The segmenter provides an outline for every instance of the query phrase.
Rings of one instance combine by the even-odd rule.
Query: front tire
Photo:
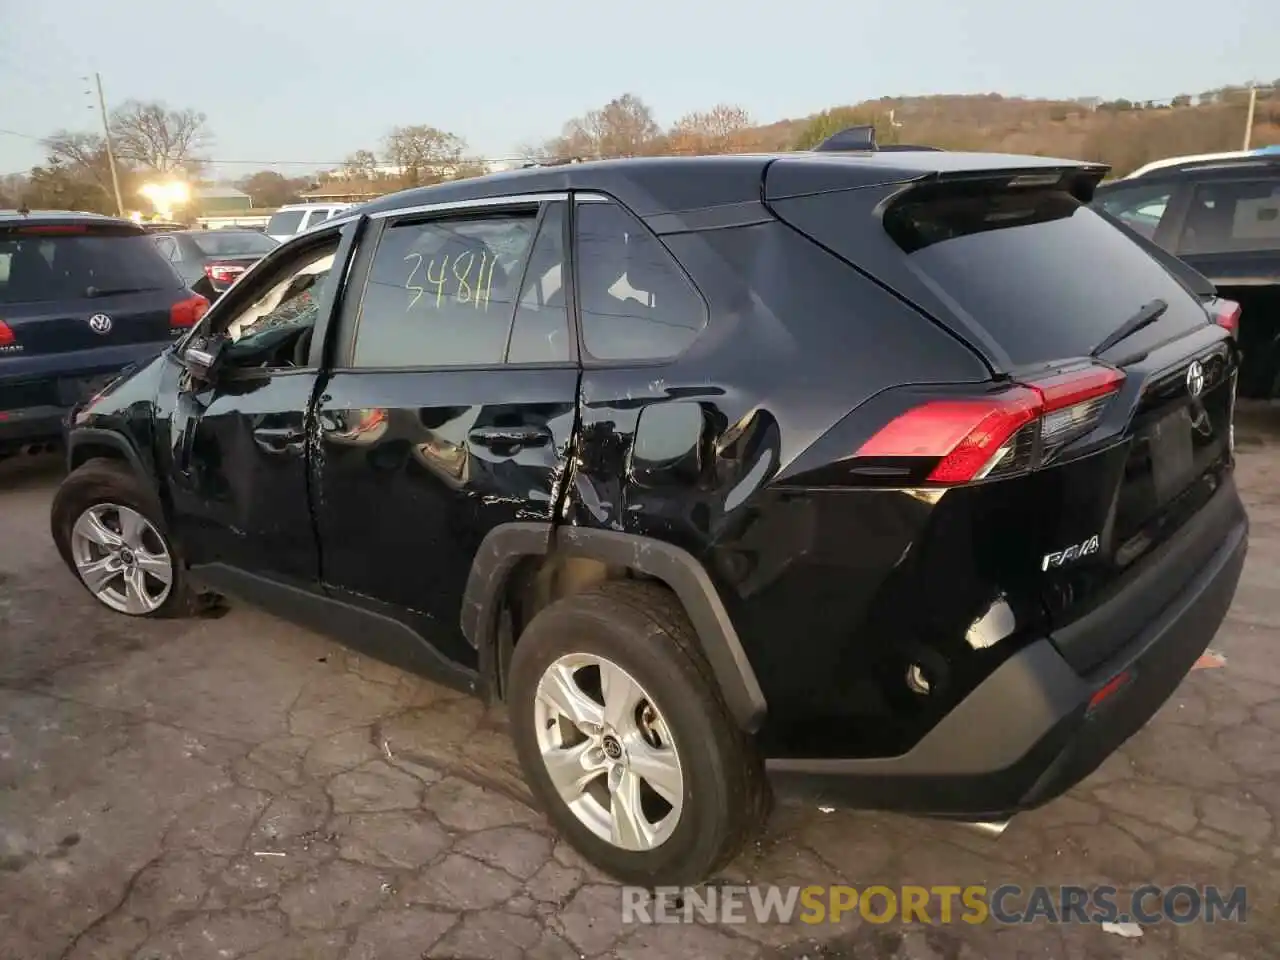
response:
[[[761,767],[750,742],[730,717],[693,630],[676,596],[658,584],[617,580],[556,602],[537,614],[516,644],[511,666],[509,706],[515,743],[525,777],[552,823],[594,865],[625,882],[649,886],[697,884],[728,862],[763,823],[767,797]]]
[[[138,617],[165,618],[188,616],[196,609],[178,553],[168,535],[162,510],[156,497],[127,466],[112,460],[93,459],[80,466],[64,479],[55,495],[51,516],[51,531],[60,554],[83,587],[99,602],[116,612]]]

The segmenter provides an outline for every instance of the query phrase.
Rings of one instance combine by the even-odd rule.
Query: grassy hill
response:
[[[880,99],[832,109],[851,123],[875,121],[880,140],[925,144],[947,148],[1034,154],[1105,161],[1121,174],[1154,159],[1168,156],[1240,149],[1245,127],[1248,93],[1240,88],[1228,88],[1198,97],[1177,98],[1177,105],[1040,99],[986,95],[941,95]],[[793,149],[802,139],[816,115],[757,126],[748,134],[759,150]],[[1259,89],[1252,138],[1252,146],[1280,143],[1280,85]]]

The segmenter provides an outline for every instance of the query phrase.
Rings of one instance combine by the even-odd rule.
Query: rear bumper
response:
[[[1148,620],[1119,653],[1084,677],[1075,672],[1048,638],[1036,641],[1009,658],[911,750],[897,757],[862,759],[766,759],[766,771],[779,793],[798,793],[823,802],[977,820],[1000,819],[1047,802],[1078,783],[1147,722],[1173,692],[1216,633],[1232,601],[1247,552],[1248,524],[1233,483],[1219,490],[1232,519],[1225,538],[1170,605]],[[1113,679],[1124,675],[1123,685],[1091,710],[1090,699]],[[1105,618],[1099,618],[1098,629],[1107,629]]]
[[[131,363],[145,362],[170,346],[169,341],[117,346],[59,354],[7,358],[0,366],[0,454],[29,443],[58,439],[61,435],[65,418],[76,405],[98,390]]]

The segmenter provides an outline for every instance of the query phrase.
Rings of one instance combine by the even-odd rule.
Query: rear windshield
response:
[[[276,241],[265,235],[247,231],[243,232],[219,231],[215,232],[204,232],[192,235],[193,240],[205,256],[215,257],[264,255],[279,245]]]
[[[273,215],[268,222],[265,232],[272,235],[291,235],[297,232],[305,211],[296,210],[280,212]]]
[[[1085,355],[1152,299],[1163,299],[1171,306],[1159,324],[1131,339],[1167,338],[1206,321],[1203,312],[1185,288],[1134,241],[1065,191],[1050,189],[973,189],[913,199],[910,194],[885,214],[885,230],[908,255],[909,265],[993,338],[1017,365]]]
[[[181,284],[173,270],[155,249],[151,238],[144,235],[75,235],[7,234],[0,231],[0,304],[80,299],[119,293],[175,288]]]

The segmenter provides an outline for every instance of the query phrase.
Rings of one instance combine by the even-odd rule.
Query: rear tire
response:
[[[167,531],[163,510],[154,492],[143,485],[134,471],[118,461],[93,458],[71,472],[60,484],[51,510],[51,532],[60,554],[79,582],[96,600],[119,614],[153,618],[176,618],[196,614],[199,604],[188,584],[182,560]]]
[[[732,720],[678,598],[662,585],[617,580],[555,602],[537,614],[517,642],[511,664],[508,704],[516,748],[527,781],[552,823],[587,860],[622,881],[646,886],[697,884],[727,863],[762,825],[767,813],[768,796],[761,765],[751,742]],[[577,725],[550,704],[567,689],[572,707],[586,720]]]

